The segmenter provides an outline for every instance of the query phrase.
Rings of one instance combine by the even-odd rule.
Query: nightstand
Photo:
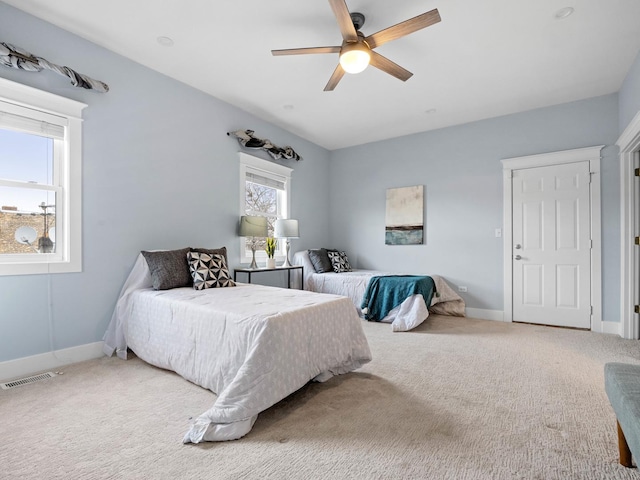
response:
[[[282,266],[271,268],[257,268],[253,269],[249,268],[238,268],[234,269],[234,281],[237,281],[237,273],[245,273],[247,276],[247,283],[251,283],[252,274],[262,272],[287,271],[287,288],[291,288],[291,271],[300,269],[301,275],[301,284],[303,284],[304,275],[303,266],[301,265],[294,265],[286,267]]]

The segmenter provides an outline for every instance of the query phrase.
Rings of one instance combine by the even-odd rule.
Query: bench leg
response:
[[[624,466],[631,468],[634,466],[632,462],[632,455],[623,432],[618,421],[617,422],[618,439],[619,451],[619,463]]]

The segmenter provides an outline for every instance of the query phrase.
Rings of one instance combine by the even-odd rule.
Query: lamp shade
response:
[[[239,236],[244,237],[268,237],[268,229],[267,218],[262,216],[242,216],[240,220]]]
[[[274,230],[274,236],[278,238],[298,238],[299,236],[298,221],[293,219],[279,219],[275,221]]]
[[[368,49],[362,43],[350,43],[352,44],[347,44],[342,47],[339,59],[340,64],[345,71],[345,72],[354,74],[362,72],[369,65],[370,59],[370,54]]]

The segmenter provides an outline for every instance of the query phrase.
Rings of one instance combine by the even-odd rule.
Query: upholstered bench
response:
[[[617,418],[618,438],[619,447],[620,463],[626,467],[633,467],[632,454],[636,460],[640,459],[640,365],[636,365],[620,363],[606,363],[605,368],[605,389]]]

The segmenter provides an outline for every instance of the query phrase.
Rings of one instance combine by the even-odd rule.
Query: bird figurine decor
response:
[[[285,158],[286,159],[294,159],[298,161],[303,159],[295,152],[292,147],[286,146],[283,148],[275,146],[269,139],[261,139],[254,136],[254,130],[239,130],[231,132],[227,132],[227,135],[235,137],[242,146],[246,148],[258,149],[262,149],[268,152],[271,157],[275,159]]]

